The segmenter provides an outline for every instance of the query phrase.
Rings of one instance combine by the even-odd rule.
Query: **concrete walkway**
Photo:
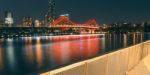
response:
[[[128,71],[126,75],[150,75],[150,53],[148,56],[143,59],[140,63],[131,70],[129,72]]]

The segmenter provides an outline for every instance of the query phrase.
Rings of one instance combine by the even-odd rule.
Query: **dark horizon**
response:
[[[150,1],[146,0],[126,0],[120,1],[116,0],[112,1],[104,0],[98,1],[100,0],[94,0],[90,1],[86,0],[65,0],[55,0],[56,15],[57,17],[61,14],[65,14],[66,13],[70,14],[70,16],[71,20],[79,23],[83,23],[90,19],[96,19],[100,24],[104,23],[108,24],[113,22],[122,21],[139,22],[146,21],[150,20],[150,9],[149,11],[150,6],[149,3]],[[32,18],[35,19],[44,19],[46,13],[48,9],[48,0],[20,0],[12,0],[14,1],[6,0],[1,0],[0,3],[1,7],[0,8],[0,20],[4,19],[4,12],[8,10],[12,11],[14,16],[14,20],[18,22],[19,21],[21,21],[23,17],[28,16],[34,17]]]

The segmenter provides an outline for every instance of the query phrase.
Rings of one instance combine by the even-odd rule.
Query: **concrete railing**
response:
[[[42,75],[126,75],[126,72],[131,70],[133,68],[145,57],[149,54],[150,54],[150,41],[146,41],[146,42],[138,44],[134,46],[133,46],[123,49],[110,53],[97,57],[87,60],[77,63],[71,65],[58,69],[54,70],[41,74]]]

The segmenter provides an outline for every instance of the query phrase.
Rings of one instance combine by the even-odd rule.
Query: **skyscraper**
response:
[[[48,24],[54,21],[55,17],[55,4],[54,0],[49,0],[48,5],[49,3],[48,7],[48,11],[46,15],[46,21]]]
[[[6,11],[5,14],[5,25],[8,25],[6,26],[11,27],[14,22],[13,21],[13,17],[12,12],[8,11]]]
[[[32,27],[33,25],[33,19],[30,17],[24,17],[22,21],[23,27]]]

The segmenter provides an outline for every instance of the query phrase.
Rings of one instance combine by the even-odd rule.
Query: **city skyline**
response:
[[[135,0],[129,1],[131,0],[121,1],[114,1],[100,0],[102,1],[96,0],[89,1],[85,0],[78,0],[74,1],[66,0],[61,1],[55,0],[56,15],[59,16],[60,14],[64,14],[68,13],[73,21],[83,23],[87,21],[89,19],[95,19],[100,23],[109,23],[119,21],[133,21],[131,22],[138,21],[143,21],[150,20],[150,14],[149,16],[150,10],[148,10],[150,6],[148,5],[149,1],[145,0]],[[34,18],[35,19],[44,19],[45,15],[48,10],[48,0],[42,0],[44,1],[38,0],[21,0],[23,1],[16,0],[12,1],[6,0],[1,0],[0,3],[1,7],[0,10],[0,19],[3,19],[4,17],[4,12],[7,10],[9,10],[13,12],[14,16],[14,20],[18,22],[19,21],[21,21],[23,17],[30,16]],[[92,6],[89,6],[90,5]]]

